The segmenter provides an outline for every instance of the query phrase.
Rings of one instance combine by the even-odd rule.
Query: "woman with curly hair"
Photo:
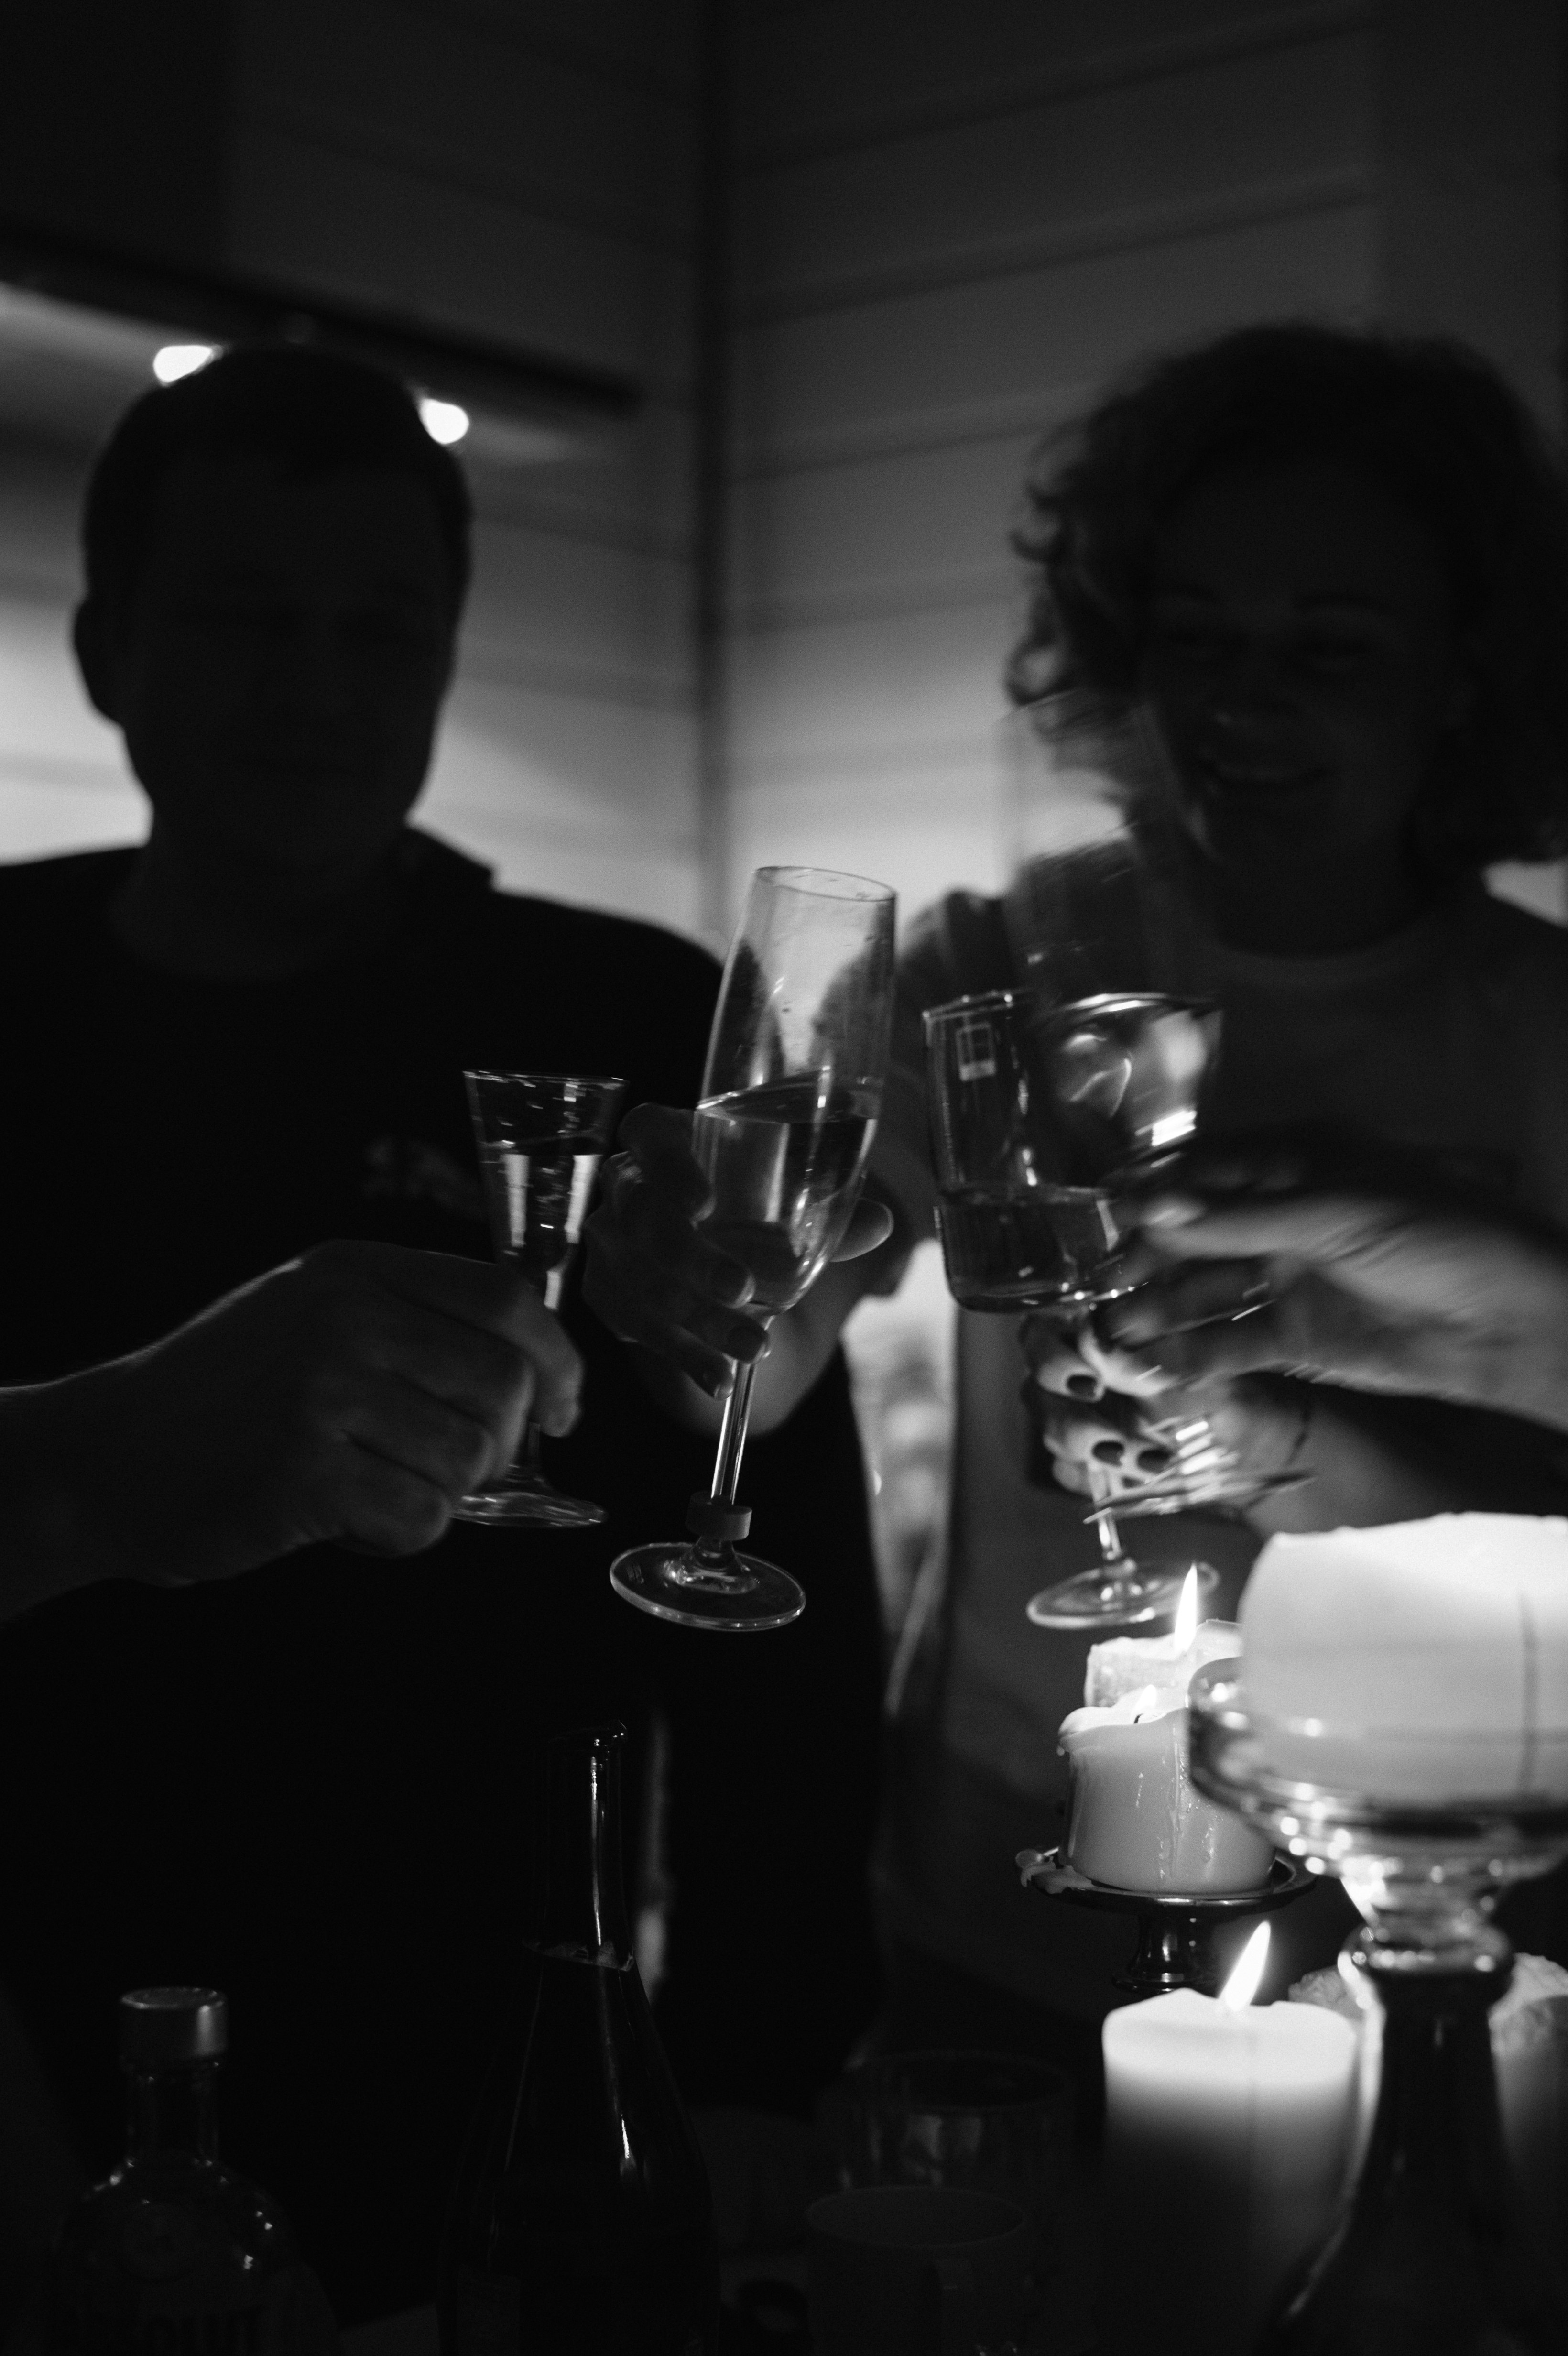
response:
[[[1225,1025],[1217,1119],[1241,1133],[1306,1124],[1417,1156],[1452,1186],[1568,1230],[1568,933],[1488,894],[1481,872],[1495,861],[1550,859],[1568,844],[1568,493],[1542,435],[1486,363],[1459,348],[1298,325],[1250,328],[1146,368],[1043,453],[1017,543],[1033,573],[1029,627],[1008,671],[1019,701],[1062,691],[1111,723],[1147,714],[1162,740],[1188,911]],[[1011,1320],[959,1313],[957,1443],[945,1567],[897,1672],[881,1891],[901,2035],[1076,2052],[1090,2072],[1126,1933],[1112,1917],[1041,1907],[1008,1873],[1013,1852],[1056,1837],[1064,1792],[1053,1730],[1082,1694],[1086,1637],[1029,1628],[1028,1597],[1093,1558],[1082,1502],[1088,1461],[1136,1479],[1163,1462],[1145,1408],[1108,1356],[1089,1366],[1039,1320],[1025,1333],[1035,1379],[1029,1383]],[[1311,1477],[1232,1519],[1191,1515],[1166,1540],[1219,1565],[1229,1610],[1265,1531],[1504,1505],[1529,1511],[1568,1502],[1562,1443],[1531,1423],[1459,1406],[1368,1396],[1269,1375],[1210,1385],[1202,1407],[1259,1482],[1285,1466]],[[931,1232],[935,1193],[925,1142],[920,1016],[927,1005],[1023,979],[1036,917],[1027,869],[1000,899],[954,894],[917,922],[903,950],[896,1068],[872,1165],[908,1238]],[[715,1341],[715,1266],[678,1256],[686,1294],[641,1323],[625,1286],[618,1312],[645,1340]],[[876,1260],[834,1271],[808,1311],[834,1317],[876,1276]]]

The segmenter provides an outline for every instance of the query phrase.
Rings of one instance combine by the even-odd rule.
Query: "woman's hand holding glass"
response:
[[[1019,1338],[1029,1373],[1022,1392],[1061,1485],[1074,1493],[1125,1512],[1168,1482],[1201,1501],[1204,1471],[1223,1478],[1226,1503],[1244,1507],[1251,1480],[1260,1498],[1275,1493],[1283,1478],[1298,1471],[1305,1416],[1294,1386],[1197,1370],[1185,1381],[1157,1365],[1158,1346],[1150,1354],[1120,1348],[1106,1338],[1106,1329],[1125,1318],[1144,1323],[1133,1295],[1102,1311],[1093,1324],[1070,1331],[1047,1314],[1026,1319]],[[1134,1273],[1143,1263],[1128,1254]]]
[[[1149,1385],[1220,1384],[1262,1371],[1305,1375],[1352,1390],[1426,1396],[1490,1408],[1568,1430],[1568,1239],[1530,1220],[1435,1194],[1426,1168],[1402,1169],[1382,1153],[1374,1165],[1302,1145],[1278,1143],[1193,1152],[1176,1174],[1125,1207],[1137,1233],[1127,1261],[1139,1290],[1101,1312],[1098,1325],[1125,1378]]]

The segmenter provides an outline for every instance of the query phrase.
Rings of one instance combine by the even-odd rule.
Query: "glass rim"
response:
[[[609,1090],[626,1087],[628,1083],[624,1076],[610,1075],[590,1075],[531,1072],[464,1066],[462,1075],[466,1082],[507,1085],[529,1084],[544,1087],[567,1087]]]
[[[881,2106],[913,2115],[951,2117],[1001,2115],[1039,2107],[1072,2087],[1071,2074],[1061,2066],[1041,2059],[982,2048],[935,2047],[868,2056],[845,2074],[849,2092],[872,2092],[873,2083],[880,2075],[924,2064],[966,2064],[996,2070],[1035,2072],[1044,2083],[1041,2092],[974,2099],[946,2098],[920,2094],[895,2100],[890,2091],[880,2095]]]
[[[752,883],[765,878],[770,884],[820,897],[871,905],[896,900],[896,889],[877,880],[846,871],[837,871],[797,865],[765,865],[754,870]]]

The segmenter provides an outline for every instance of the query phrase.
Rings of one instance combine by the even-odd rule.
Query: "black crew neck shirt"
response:
[[[602,1530],[532,1535],[457,1527],[424,1556],[392,1563],[320,1547],[233,1580],[170,1591],[115,1581],[67,1596],[0,1631],[0,1772],[12,1797],[0,1826],[0,1963],[95,2175],[119,2147],[114,2000],[133,1985],[210,1982],[230,1994],[234,2043],[225,2090],[225,2152],[281,2199],[347,2324],[431,2297],[443,2208],[531,1900],[534,1743],[551,1725],[620,1715],[639,1736],[656,1709],[670,1730],[671,1948],[658,2015],[688,2099],[805,2108],[870,2015],[877,1981],[866,1887],[877,1737],[880,1640],[860,1458],[841,1360],[780,1433],[752,1443],[743,1484],[760,1537],[806,1585],[811,1607],[795,1628],[752,1641],[705,1638],[635,1614],[608,1590],[607,1563],[624,1545],[681,1529],[687,1495],[707,1478],[711,1448],[659,1415],[617,1344],[569,1290],[563,1315],[587,1362],[583,1421],[546,1456],[553,1479],[610,1509]],[[486,870],[412,830],[404,841],[402,918],[375,954],[269,984],[198,981],[154,970],[116,941],[108,916],[134,853],[89,853],[0,870],[0,1227],[10,1260],[0,1326],[0,1381],[48,1378],[150,1341],[235,1285],[320,1241],[345,1235],[488,1256],[461,1072],[466,1066],[621,1074],[636,1101],[695,1102],[718,976],[706,953],[653,926],[492,890]]]

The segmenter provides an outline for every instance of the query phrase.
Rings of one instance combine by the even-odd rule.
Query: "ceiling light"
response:
[[[169,384],[205,367],[216,355],[217,348],[210,344],[169,344],[159,348],[152,360],[153,371],[160,383]]]
[[[470,422],[468,412],[459,405],[427,396],[419,399],[419,412],[424,427],[433,440],[442,444],[453,444],[461,441],[468,432]]]

